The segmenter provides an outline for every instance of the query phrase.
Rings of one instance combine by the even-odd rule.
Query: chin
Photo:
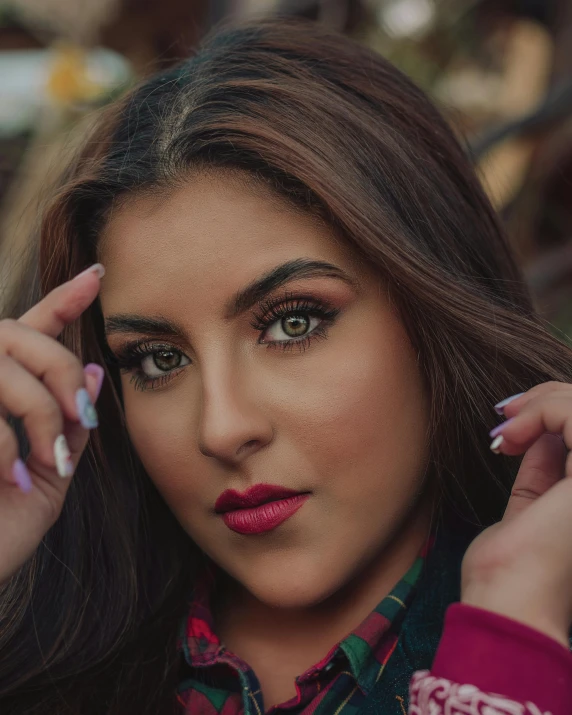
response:
[[[316,588],[312,588],[312,584],[291,584],[287,586],[272,584],[268,584],[261,587],[254,586],[250,589],[247,584],[243,584],[256,599],[267,606],[272,608],[283,609],[307,609],[318,605],[329,597],[337,589],[325,590],[316,584]]]
[[[249,593],[262,603],[269,607],[284,609],[307,609],[322,603],[343,585],[342,581],[338,582],[332,580],[332,573],[322,569],[284,568],[279,571],[272,569],[267,569],[262,573],[251,574],[237,573],[233,575]]]

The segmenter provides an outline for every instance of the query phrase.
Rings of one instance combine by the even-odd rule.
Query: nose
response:
[[[262,408],[256,387],[228,371],[223,374],[219,371],[216,375],[211,372],[207,375],[203,375],[202,398],[198,442],[200,452],[204,455],[229,464],[238,464],[255,452],[270,443],[273,437],[273,428],[268,416]]]

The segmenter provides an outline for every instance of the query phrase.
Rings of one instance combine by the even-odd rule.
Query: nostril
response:
[[[246,451],[251,451],[255,448],[260,444],[259,440],[249,440],[249,441],[245,443],[241,446],[237,452],[237,456],[241,454]]]

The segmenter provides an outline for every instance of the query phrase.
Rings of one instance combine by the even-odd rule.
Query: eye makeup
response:
[[[311,295],[301,295],[290,293],[286,293],[279,297],[260,303],[254,312],[251,326],[262,334],[258,342],[274,348],[286,350],[296,349],[303,351],[309,346],[312,340],[320,337],[326,338],[328,329],[340,314],[340,309],[334,307],[330,304]],[[269,340],[265,337],[271,327],[276,323],[281,323],[285,334],[287,335],[285,328],[289,319],[309,317],[319,320],[319,324],[304,335],[295,336],[282,340]]]
[[[126,343],[116,350],[109,359],[110,364],[120,369],[122,373],[131,374],[130,384],[137,390],[155,389],[165,384],[178,374],[186,365],[181,367],[176,366],[166,370],[163,374],[152,376],[146,374],[142,367],[143,361],[150,357],[154,359],[166,355],[177,355],[182,358],[186,357],[183,352],[171,344],[149,341],[149,339],[142,339]],[[162,368],[156,366],[158,370]]]
[[[258,343],[272,349],[305,352],[315,340],[327,338],[329,329],[334,323],[341,311],[326,301],[310,294],[296,294],[288,292],[276,297],[259,303],[252,313],[251,327],[260,333]],[[131,382],[136,390],[155,389],[164,385],[183,371],[191,362],[181,349],[164,341],[154,341],[148,337],[125,343],[113,352],[109,361],[124,373],[131,373]],[[169,362],[174,360],[177,364],[158,375],[149,375],[143,368],[143,361],[152,358],[155,368],[160,371],[164,369],[157,362]],[[274,326],[278,327],[286,338],[270,340],[266,336]],[[296,335],[289,335],[288,330],[293,330]]]

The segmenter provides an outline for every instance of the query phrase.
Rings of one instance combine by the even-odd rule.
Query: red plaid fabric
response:
[[[354,631],[330,650],[321,661],[296,678],[296,696],[265,711],[261,690],[255,673],[244,661],[226,649],[216,636],[209,603],[214,581],[212,574],[206,576],[195,589],[187,617],[182,625],[178,644],[183,656],[183,676],[177,696],[184,712],[190,715],[262,715],[266,713],[296,715],[351,715],[357,712],[374,685],[382,678],[384,669],[397,643],[400,625],[412,596],[427,553],[434,542],[431,538],[425,545],[415,562],[395,587]]]

